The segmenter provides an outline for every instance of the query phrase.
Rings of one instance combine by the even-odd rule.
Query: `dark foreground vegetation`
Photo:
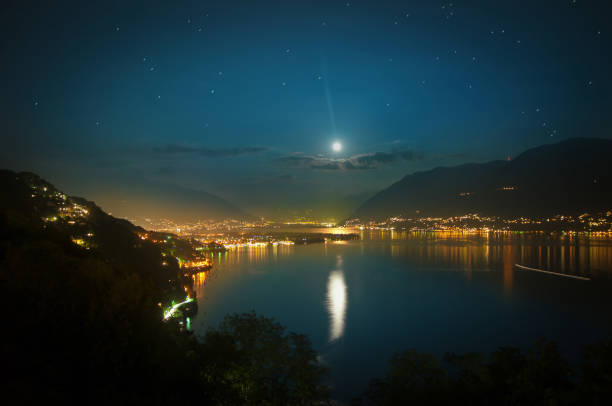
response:
[[[409,350],[396,354],[390,362],[390,367],[385,379],[372,380],[367,391],[361,398],[353,400],[353,405],[446,405],[450,404],[465,405],[608,405],[612,398],[612,340],[599,342],[585,347],[581,361],[575,369],[560,355],[554,342],[539,339],[526,355],[516,348],[503,347],[492,353],[489,358],[477,353],[458,354],[446,354],[443,365],[434,355]]]
[[[0,350],[4,373],[0,385],[3,404],[129,404],[171,405],[179,403],[225,405],[315,405],[332,403],[328,389],[322,382],[326,372],[306,336],[287,332],[273,320],[253,314],[228,315],[217,329],[211,330],[199,339],[178,331],[175,325],[162,322],[161,302],[177,297],[182,288],[176,263],[162,253],[159,246],[138,237],[143,230],[106,214],[90,202],[80,199],[70,200],[34,175],[0,171],[0,289],[2,300],[3,329]],[[432,355],[406,351],[394,357],[388,374],[384,379],[372,381],[366,393],[353,403],[368,405],[400,405],[483,404],[518,405],[607,404],[612,397],[612,341],[597,343],[586,348],[580,365],[574,369],[561,357],[553,343],[540,341],[528,355],[511,348],[501,348],[488,359],[479,354],[447,355],[444,366]],[[78,210],[61,220],[52,215],[67,201],[78,203],[87,213]]]

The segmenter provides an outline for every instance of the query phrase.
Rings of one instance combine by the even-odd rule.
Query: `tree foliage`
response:
[[[207,377],[214,386],[224,388],[224,393],[233,393],[238,397],[234,400],[241,404],[262,405],[304,405],[327,400],[329,395],[326,387],[319,383],[327,371],[317,360],[317,356],[307,336],[294,333],[286,333],[284,327],[273,320],[251,313],[227,315],[218,329],[209,330],[204,339],[205,353],[214,356],[207,363]]]
[[[585,347],[581,363],[575,372],[566,359],[562,357],[553,341],[539,339],[525,355],[517,348],[501,347],[487,358],[481,354],[473,353],[459,355],[450,353],[444,356],[445,364],[441,364],[432,354],[422,354],[410,349],[397,354],[391,359],[389,370],[385,378],[371,381],[368,389],[362,397],[354,400],[354,405],[397,405],[401,404],[420,405],[444,405],[448,404],[485,405],[600,405],[608,404],[612,390],[612,340],[599,342]]]

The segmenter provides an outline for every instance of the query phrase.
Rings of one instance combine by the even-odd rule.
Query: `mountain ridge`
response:
[[[155,218],[166,218],[178,222],[191,222],[200,220],[251,219],[255,217],[227,199],[204,190],[192,188],[173,183],[149,179],[138,173],[132,173],[121,176],[96,176],[94,181],[89,180],[76,182],[68,178],[61,182],[57,179],[53,182],[72,195],[86,196],[105,211],[119,217],[134,219]]]
[[[543,145],[526,150],[511,161],[496,160],[483,163],[469,163],[451,167],[440,167],[407,175],[362,204],[349,218],[380,219],[398,215],[414,217],[425,216],[450,216],[477,212],[481,214],[505,216],[544,216],[556,214],[575,214],[581,211],[606,210],[612,208],[612,165],[609,158],[612,154],[612,140],[597,138],[572,138],[553,144]]]

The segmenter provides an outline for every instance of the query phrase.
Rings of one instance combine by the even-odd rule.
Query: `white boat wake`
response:
[[[518,269],[526,270],[543,273],[550,274],[558,276],[572,278],[582,280],[590,281],[591,279],[587,277],[585,277],[554,272],[523,266],[524,265],[515,264],[515,267],[520,268]]]

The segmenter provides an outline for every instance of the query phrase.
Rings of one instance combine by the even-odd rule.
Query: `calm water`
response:
[[[307,334],[331,371],[330,379],[336,399],[348,399],[362,392],[371,378],[384,375],[389,357],[396,351],[409,348],[436,353],[475,351],[489,353],[503,344],[527,348],[537,336],[557,340],[562,351],[573,360],[577,359],[583,344],[602,338],[612,330],[612,240],[597,238],[557,238],[520,234],[473,236],[432,233],[366,232],[357,241],[287,247],[246,248],[217,255],[214,271],[199,276],[196,283],[201,311],[191,325],[198,334],[210,326],[216,326],[226,313],[255,310],[259,314],[273,317],[290,330]],[[536,268],[591,277],[590,282],[519,270],[514,267],[516,263]]]

